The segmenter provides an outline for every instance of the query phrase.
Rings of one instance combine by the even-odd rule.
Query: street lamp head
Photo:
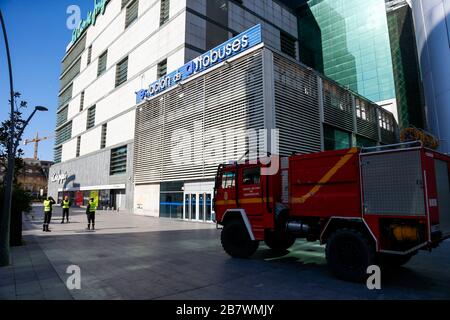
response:
[[[45,112],[49,110],[45,107],[41,106],[36,106],[35,109],[36,111],[40,111]]]

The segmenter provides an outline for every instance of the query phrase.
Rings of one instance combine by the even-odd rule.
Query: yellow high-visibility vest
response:
[[[69,209],[70,205],[69,207],[70,204],[70,201],[65,201],[64,199],[63,204],[63,208],[65,209]]]
[[[50,212],[51,210],[51,201],[49,200],[44,200],[44,212]]]
[[[95,202],[89,202],[89,212],[91,213],[95,213],[96,211],[96,209]]]

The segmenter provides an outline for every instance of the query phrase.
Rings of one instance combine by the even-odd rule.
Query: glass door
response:
[[[190,203],[190,194],[185,194],[184,211],[184,217],[182,217],[186,220],[189,220],[190,218],[190,208],[191,210]]]
[[[212,199],[213,197],[211,193],[188,193],[190,194],[185,194],[184,211],[183,217],[185,220],[207,222],[211,222],[213,218],[212,215]]]
[[[197,194],[191,194],[190,213],[190,220],[197,220]]]
[[[212,222],[213,217],[212,216],[212,194],[206,194],[205,209],[205,218],[206,222]]]

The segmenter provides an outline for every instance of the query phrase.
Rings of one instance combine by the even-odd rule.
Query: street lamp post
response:
[[[7,158],[8,164],[4,193],[4,201],[2,211],[0,217],[0,266],[6,266],[10,264],[10,232],[11,208],[15,162],[15,157],[21,138],[26,127],[29,123],[37,111],[48,111],[47,108],[37,105],[26,121],[18,134],[16,141],[14,141],[15,119],[14,115],[15,111],[12,66],[8,40],[5,24],[1,10],[0,11],[0,22],[3,32],[9,72],[10,96],[10,122],[8,148],[8,154]]]
[[[36,106],[32,113],[30,115],[17,135],[15,142],[14,139],[14,126],[12,126],[11,134],[8,151],[8,164],[7,177],[4,190],[4,201],[3,210],[0,223],[0,266],[7,266],[10,262],[10,232],[11,210],[14,171],[15,167],[15,156],[24,131],[37,111],[45,112],[49,110],[45,107],[41,106]],[[11,114],[11,122],[14,123],[14,114]]]
[[[6,180],[7,182],[4,189],[4,198],[3,209],[0,218],[0,266],[9,265],[10,261],[9,246],[10,217],[12,194],[12,188],[10,188],[8,182],[12,181],[15,162],[15,154],[10,155],[14,142],[13,138],[15,122],[14,119],[14,94],[13,83],[12,66],[6,29],[1,9],[0,11],[0,20],[3,32],[8,63],[10,91],[10,114],[11,118],[10,129],[10,138],[8,142],[8,166],[6,176]]]

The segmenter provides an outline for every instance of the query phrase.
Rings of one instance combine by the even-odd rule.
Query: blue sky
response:
[[[22,98],[29,102],[29,110],[24,112],[26,117],[33,109],[35,105],[43,105],[49,108],[49,112],[36,114],[25,133],[23,138],[30,138],[35,136],[37,131],[42,136],[52,135],[55,129],[57,100],[62,57],[64,56],[66,46],[71,41],[71,32],[66,25],[68,15],[66,11],[69,5],[79,5],[84,19],[88,10],[92,10],[94,0],[0,0],[0,6],[6,23],[12,60],[14,83],[14,90],[22,93]],[[7,68],[6,55],[3,36],[1,34],[0,39],[0,120],[4,121],[8,117],[9,83]],[[39,156],[41,160],[53,160],[53,148],[54,140],[39,143]],[[22,146],[26,157],[33,157],[33,144],[26,147]]]

